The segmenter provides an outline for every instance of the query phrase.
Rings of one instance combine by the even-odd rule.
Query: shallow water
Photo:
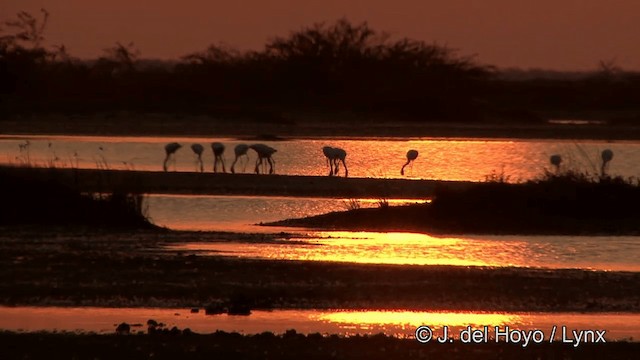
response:
[[[583,237],[561,236],[481,236],[437,237],[424,234],[397,233],[309,231],[291,234],[290,243],[272,243],[214,242],[181,244],[168,246],[169,250],[188,251],[204,255],[226,256],[282,260],[326,261],[381,264],[439,265],[510,267],[536,267],[556,269],[575,268],[599,270],[640,271],[640,237]]]
[[[294,218],[317,215],[335,211],[346,211],[352,206],[358,206],[364,208],[378,206],[379,199],[347,199],[287,197],[233,196],[205,196],[159,195],[148,195],[148,215],[155,224],[177,230],[208,231],[268,232],[275,232],[274,228],[256,226],[256,224]],[[398,205],[425,202],[420,200],[386,199],[390,205]]]
[[[185,244],[191,250],[220,251],[228,256],[403,264],[431,264],[499,266],[515,266],[640,271],[640,237],[502,236],[468,236],[440,238],[413,234],[369,234],[307,231],[254,226],[256,223],[308,216],[347,209],[355,205],[363,207],[377,206],[377,199],[321,199],[317,198],[194,196],[149,195],[147,212],[155,223],[172,229],[204,231],[272,232],[283,231],[299,233],[303,244]],[[409,177],[454,180],[481,180],[492,171],[501,169],[514,180],[536,177],[548,166],[548,155],[559,152],[564,158],[564,165],[595,171],[601,149],[611,148],[615,154],[608,172],[625,176],[637,176],[640,162],[640,144],[632,142],[609,143],[600,141],[574,143],[570,141],[519,140],[412,139],[408,140],[297,140],[266,143],[278,149],[275,157],[277,174],[324,175],[327,169],[321,149],[324,145],[340,146],[348,150],[347,162],[351,176],[398,177],[407,148],[416,148],[421,154],[408,172]],[[198,138],[48,136],[0,136],[0,162],[19,164],[112,168],[116,169],[161,170],[165,143],[177,140],[186,146],[176,154],[177,171],[194,171],[195,157],[187,145],[196,142],[206,145],[213,141],[223,141],[227,146],[226,158],[229,166],[233,147],[241,141],[229,139]],[[204,160],[207,171],[211,171],[212,154],[209,147],[205,146]],[[412,202],[399,199],[389,199],[390,204]],[[251,159],[245,168],[251,169],[255,155],[250,153]]]
[[[494,313],[383,311],[299,310],[253,311],[251,316],[205,315],[203,309],[198,313],[192,313],[187,309],[131,308],[93,308],[89,307],[75,308],[43,307],[0,307],[0,329],[13,331],[30,332],[46,330],[109,333],[113,333],[119,323],[140,324],[132,327],[132,331],[146,331],[146,322],[151,318],[169,327],[187,328],[200,333],[210,333],[218,330],[254,334],[268,331],[281,334],[290,329],[306,334],[312,333],[348,335],[381,333],[401,337],[413,337],[417,326],[428,325],[436,336],[442,335],[443,327],[448,326],[451,334],[458,340],[460,331],[471,325],[473,329],[499,326],[503,332],[506,325],[512,330],[542,330],[548,340],[553,326],[587,330],[606,330],[605,338],[609,341],[640,337],[640,314],[616,313],[592,314],[566,313]]]
[[[276,173],[294,175],[326,175],[328,171],[326,160],[320,148],[327,145],[344,148],[347,152],[347,165],[351,177],[367,177],[400,178],[400,170],[406,159],[405,155],[408,149],[417,149],[421,153],[413,165],[407,168],[407,177],[428,179],[480,181],[493,172],[504,172],[512,181],[530,179],[540,175],[545,168],[550,169],[549,156],[557,153],[563,156],[563,167],[595,172],[599,169],[600,153],[605,147],[614,150],[614,159],[610,164],[609,173],[627,177],[640,175],[640,144],[635,142],[582,141],[578,143],[567,140],[545,140],[435,139],[371,140],[350,140],[336,139],[306,140],[263,142],[279,150],[273,157],[276,162]],[[185,145],[175,155],[175,169],[179,171],[192,171],[196,169],[195,156],[189,147],[193,142],[205,145],[203,160],[207,172],[212,172],[213,158],[209,143],[221,140],[226,146],[225,158],[228,168],[234,159],[233,146],[245,142],[226,138],[113,137],[85,136],[24,136],[0,135],[0,163],[25,164],[44,166],[149,170],[160,171],[165,157],[164,144],[175,141]],[[237,166],[237,170],[253,171],[256,155],[249,150],[250,161],[243,160]],[[28,140],[29,146],[20,148]]]
[[[320,231],[308,229],[256,226],[257,223],[345,210],[355,202],[363,207],[377,207],[379,199],[334,199],[275,197],[185,196],[154,195],[149,197],[149,213],[155,223],[169,228],[187,230],[206,230],[273,233],[283,231],[291,234],[290,243],[248,243],[244,242],[214,243],[194,243],[171,246],[172,250],[196,251],[202,254],[285,260],[336,261],[341,262],[428,265],[488,266],[505,266],[640,271],[640,236],[499,236],[477,235],[453,236],[431,236],[426,234],[335,231]],[[390,205],[416,202],[411,200],[389,200]]]

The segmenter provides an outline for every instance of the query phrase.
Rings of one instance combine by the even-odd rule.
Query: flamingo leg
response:
[[[164,160],[163,165],[163,169],[166,173],[168,171],[167,164],[167,163],[169,159],[169,154],[167,154]]]
[[[262,165],[262,158],[260,157],[259,156],[256,162],[255,171],[256,174],[259,174],[260,172],[260,165]]]
[[[237,161],[238,161],[238,157],[237,154],[231,166],[231,173],[235,173],[235,172],[234,168]]]
[[[220,155],[220,159],[222,166],[222,172],[225,173],[226,173],[224,158],[221,156]]]
[[[402,166],[401,172],[401,176],[402,175],[406,174],[404,172],[405,167],[410,163],[410,160],[406,160],[408,161]]]
[[[275,161],[270,157],[268,157],[267,160],[270,166],[269,174],[273,174],[274,170]]]
[[[348,171],[345,160],[343,159],[341,160],[345,169],[345,178],[348,177]]]

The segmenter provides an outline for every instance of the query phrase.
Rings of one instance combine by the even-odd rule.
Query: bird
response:
[[[346,164],[346,156],[347,154],[345,150],[341,148],[334,148],[337,156],[334,166],[335,166],[335,172],[336,176],[338,174],[339,166],[338,160],[340,160],[342,163],[345,169],[345,178],[348,177],[348,170]]]
[[[231,169],[231,173],[235,173],[235,171],[234,167],[236,163],[240,157],[245,156],[246,156],[248,160],[248,155],[247,153],[250,147],[246,144],[237,144],[234,149],[235,157],[234,161],[232,164]],[[245,165],[246,167],[246,162]]]
[[[329,176],[333,176],[333,172],[334,170],[333,166],[334,160],[334,148],[328,146],[324,146],[322,149],[323,153],[327,160],[327,164],[329,165],[330,169]]]
[[[609,149],[606,149],[602,151],[601,156],[602,160],[601,171],[601,175],[603,178],[606,174],[606,168],[609,162],[612,160],[613,156],[613,151]]]
[[[252,149],[257,153],[258,157],[256,163],[255,170],[256,174],[259,174],[259,168],[263,163],[263,159],[266,159],[270,166],[269,174],[273,174],[274,170],[273,168],[276,162],[272,159],[272,155],[278,150],[264,144],[258,144],[253,144],[248,147]]]
[[[402,167],[401,170],[401,175],[404,175],[404,168],[415,160],[418,156],[418,152],[419,151],[411,149],[413,150],[410,150],[406,153],[407,161]]]
[[[324,154],[327,158],[327,160],[330,166],[330,171],[329,176],[337,175],[339,171],[339,163],[341,160],[345,169],[345,177],[349,176],[348,175],[348,170],[346,164],[346,156],[347,154],[345,150],[341,148],[325,146],[322,150]]]
[[[174,162],[174,169],[175,167],[175,159],[173,156],[182,146],[182,145],[176,142],[172,142],[165,145],[165,149],[166,155],[165,160],[164,158],[163,168],[165,172],[168,171],[167,164],[170,158],[173,158]]]
[[[210,144],[214,155],[213,173],[217,172],[218,164],[218,162],[220,162],[222,166],[222,172],[226,172],[223,155],[225,148],[224,144],[223,144],[219,142],[214,142]]]
[[[561,162],[562,164],[562,159],[561,155],[557,154],[555,154],[550,156],[550,163],[554,166],[556,167],[556,173],[558,173],[560,168]]]
[[[204,151],[204,147],[200,144],[196,143],[191,145],[191,148],[196,155],[197,156],[196,167],[199,162],[200,173],[204,171],[202,158],[202,154]]]

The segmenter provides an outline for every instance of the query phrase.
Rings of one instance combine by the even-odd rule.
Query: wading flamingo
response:
[[[270,166],[269,174],[273,174],[275,162],[272,158],[272,156],[277,150],[271,147],[264,144],[253,144],[248,147],[252,149],[257,153],[258,158],[256,162],[255,171],[258,175],[260,171],[260,167],[263,163],[263,159],[266,159]]]
[[[169,170],[167,164],[170,159],[170,157],[173,161],[174,165],[174,171],[175,169],[175,158],[174,154],[183,146],[176,142],[172,142],[165,145],[165,148],[166,156],[163,163],[163,168],[165,172]]]
[[[191,148],[196,155],[197,156],[196,165],[196,170],[198,167],[198,163],[199,165],[200,172],[204,171],[202,158],[202,154],[204,150],[204,147],[200,144],[191,144]]]
[[[550,162],[556,169],[556,173],[559,173],[561,162],[562,164],[562,160],[561,156],[562,155],[556,154],[550,156]]]
[[[341,160],[345,169],[345,177],[349,176],[348,175],[348,170],[346,164],[346,157],[347,153],[344,149],[325,146],[323,149],[323,153],[327,159],[330,166],[330,171],[329,176],[337,175],[339,171],[339,163]]]
[[[328,146],[324,146],[322,149],[323,153],[327,160],[327,163],[330,167],[329,176],[333,176],[334,168],[334,148]]]
[[[210,145],[214,154],[214,158],[213,171],[214,173],[217,172],[218,164],[218,162],[220,162],[222,166],[222,172],[226,172],[224,160],[223,155],[225,150],[225,146],[221,143],[219,142],[215,142]]]
[[[406,154],[407,162],[402,166],[401,171],[401,175],[404,175],[404,168],[415,160],[418,156],[418,152],[419,151],[411,149],[413,150],[409,150]]]
[[[231,169],[231,173],[235,173],[235,171],[234,167],[236,163],[240,157],[245,156],[248,162],[248,155],[247,153],[250,147],[246,144],[237,144],[234,149],[235,157],[234,161],[232,164]],[[246,167],[246,162],[245,164],[245,169]]]
[[[606,170],[608,163],[612,160],[613,156],[613,152],[609,149],[606,149],[602,151],[601,156],[602,160],[601,171],[601,175],[603,178],[606,174]]]

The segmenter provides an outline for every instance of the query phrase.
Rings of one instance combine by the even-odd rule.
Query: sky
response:
[[[37,15],[43,6],[52,14],[45,35],[48,45],[64,44],[72,55],[84,58],[96,57],[117,41],[126,44],[133,41],[143,58],[176,59],[183,55],[205,49],[208,45],[223,43],[242,49],[259,49],[270,39],[318,22],[331,22],[344,17],[354,22],[367,21],[374,29],[388,32],[395,38],[408,37],[457,49],[459,55],[475,55],[480,63],[508,67],[560,70],[595,70],[600,61],[611,61],[626,70],[640,70],[640,0],[331,0],[138,0],[0,0],[0,21],[12,19],[21,9]]]

